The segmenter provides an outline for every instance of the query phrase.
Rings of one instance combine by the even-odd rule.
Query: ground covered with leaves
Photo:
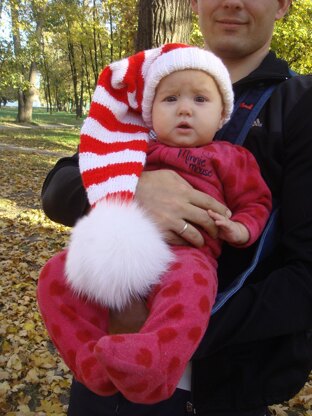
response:
[[[0,300],[0,415],[14,416],[43,415],[65,415],[68,401],[68,392],[71,380],[71,374],[58,355],[48,337],[39,314],[36,299],[36,288],[39,270],[51,256],[65,246],[68,236],[68,228],[53,223],[47,219],[41,211],[40,192],[44,178],[59,157],[58,152],[74,152],[78,136],[78,129],[69,131],[73,136],[72,145],[65,144],[51,145],[50,134],[41,128],[24,129],[11,128],[2,130],[0,125],[0,168],[1,172],[0,199],[0,267],[1,271]],[[59,129],[55,130],[54,136],[68,136],[69,132]],[[24,149],[29,147],[30,151]]]
[[[78,130],[65,131],[59,128],[52,133],[37,127],[26,131],[17,127],[2,129],[0,125],[0,165],[1,173],[0,196],[0,266],[1,270],[0,299],[0,415],[15,416],[24,416],[65,415],[68,401],[68,393],[71,380],[71,376],[49,339],[42,322],[36,302],[36,288],[39,270],[51,256],[66,245],[69,230],[48,220],[41,211],[40,202],[40,192],[44,178],[58,158],[57,154],[65,151],[69,154],[74,151],[78,140]],[[281,404],[271,407],[272,413],[282,416],[289,415],[312,416],[312,376],[303,389],[290,403]]]

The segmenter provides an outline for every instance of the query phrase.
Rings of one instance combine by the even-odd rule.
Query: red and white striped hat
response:
[[[73,230],[68,252],[66,268],[69,282],[75,290],[105,305],[121,309],[129,300],[131,296],[145,296],[152,285],[157,283],[172,259],[172,255],[155,224],[133,200],[137,184],[145,164],[149,132],[152,126],[151,113],[156,88],[161,79],[173,72],[185,69],[198,69],[206,72],[215,79],[223,99],[226,122],[230,118],[233,104],[233,96],[230,78],[226,69],[221,60],[208,51],[182,44],[168,44],[159,48],[143,51],[126,59],[113,63],[104,69],[99,78],[91,105],[89,114],[82,127],[79,151],[79,165],[83,181],[92,210],[89,214],[77,223]]]

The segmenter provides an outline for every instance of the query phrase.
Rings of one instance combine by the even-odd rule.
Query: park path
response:
[[[70,124],[61,123],[55,124],[27,124],[19,123],[21,124],[15,123],[1,122],[0,125],[0,130],[17,129],[23,129],[27,130],[39,128],[37,129],[52,129],[63,128],[61,129],[68,128],[74,128],[76,127]]]
[[[19,146],[9,145],[11,144],[0,143],[0,150],[19,151],[19,152],[28,153],[37,153],[45,155],[52,156],[63,157],[68,156],[68,151],[67,153],[61,152],[56,152],[42,149]]]

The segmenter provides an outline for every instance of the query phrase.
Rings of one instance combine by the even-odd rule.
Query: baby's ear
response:
[[[220,130],[222,127],[223,127],[225,118],[225,111],[223,107],[221,114],[220,120],[219,122],[219,126],[218,126]]]

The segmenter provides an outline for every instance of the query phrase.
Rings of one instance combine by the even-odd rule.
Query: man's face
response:
[[[292,0],[191,0],[191,4],[194,12],[199,15],[199,22],[204,38],[206,47],[223,59],[241,59],[253,54],[261,50],[268,50],[270,44],[275,21],[284,16]]]

